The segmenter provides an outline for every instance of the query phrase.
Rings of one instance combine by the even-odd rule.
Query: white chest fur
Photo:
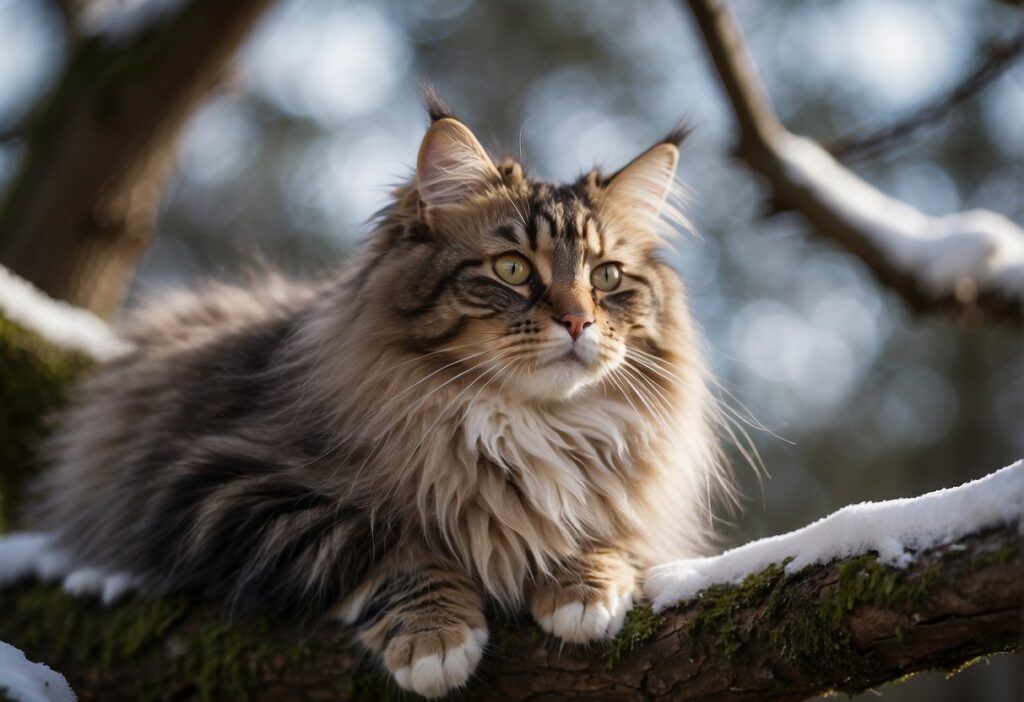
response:
[[[526,405],[495,398],[476,403],[465,411],[463,429],[466,450],[478,454],[505,471],[508,479],[515,483],[538,515],[564,524],[574,531],[586,531],[588,524],[596,518],[595,505],[600,502],[627,500],[628,484],[632,477],[631,451],[636,447],[643,431],[640,416],[627,404],[598,396],[561,404]]]

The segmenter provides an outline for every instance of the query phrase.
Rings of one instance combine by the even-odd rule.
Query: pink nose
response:
[[[594,320],[589,316],[583,314],[571,313],[567,313],[556,319],[557,322],[564,326],[569,333],[573,341],[577,340],[584,330],[592,324]]]

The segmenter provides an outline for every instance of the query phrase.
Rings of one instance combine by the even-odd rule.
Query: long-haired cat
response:
[[[218,285],[157,299],[140,310],[124,329],[135,350],[108,364],[85,384],[47,450],[53,465],[41,484],[34,525],[49,532],[73,563],[130,575],[148,593],[193,587],[244,606],[328,614],[345,620],[404,688],[435,697],[467,682],[488,641],[484,606],[528,607],[543,629],[571,643],[615,636],[635,598],[638,576],[650,564],[698,552],[708,542],[708,504],[723,475],[712,430],[714,408],[680,280],[658,254],[683,131],[678,130],[614,174],[588,173],[569,185],[538,182],[512,160],[494,164],[468,128],[429,95],[430,126],[421,144],[415,176],[380,214],[360,256],[342,272],[308,285],[267,275],[247,286]]]

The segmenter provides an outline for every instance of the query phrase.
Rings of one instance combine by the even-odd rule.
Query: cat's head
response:
[[[679,150],[685,131],[680,128],[611,175],[593,171],[566,185],[533,181],[513,160],[495,164],[467,126],[449,114],[439,103],[427,103],[433,119],[420,147],[415,178],[390,211],[391,228],[372,254],[386,260],[381,280],[405,342],[440,365],[448,364],[479,388],[492,387],[507,395],[561,400],[604,379],[616,384],[616,372],[630,356],[639,366],[677,345],[685,311],[678,277],[659,257],[666,230],[666,218],[678,213],[666,202],[672,192]],[[617,380],[628,386],[628,376]]]

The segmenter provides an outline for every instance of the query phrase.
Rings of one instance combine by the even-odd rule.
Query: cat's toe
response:
[[[480,661],[487,638],[487,629],[463,626],[423,631],[396,637],[388,646],[384,659],[395,680],[400,687],[431,699],[441,697],[466,683]]]
[[[633,591],[630,589],[622,591],[607,591],[585,601],[572,601],[559,605],[550,614],[542,613],[536,619],[543,629],[566,641],[573,643],[587,643],[592,641],[612,638],[621,630],[626,615],[633,605]]]

